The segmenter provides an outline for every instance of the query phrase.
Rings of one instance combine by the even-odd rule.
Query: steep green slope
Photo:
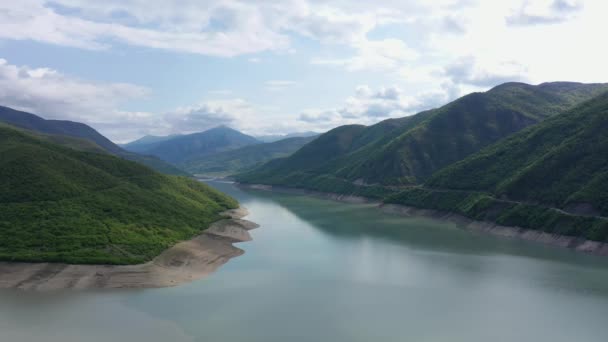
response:
[[[569,112],[547,120],[540,124],[525,130],[437,173],[428,182],[428,186],[450,189],[482,191],[489,192],[497,196],[514,200],[532,202],[565,209],[569,206],[585,203],[588,210],[608,217],[608,93],[581,105]]]
[[[608,241],[608,158],[608,93],[586,102],[563,114],[550,118],[539,124],[524,130],[436,173],[427,183],[425,188],[411,188],[389,198],[387,202],[461,213],[474,219],[491,221],[506,225],[517,226],[602,241]]]
[[[315,137],[297,137],[280,140],[275,142],[251,145],[234,150],[219,153],[202,158],[197,158],[185,162],[179,165],[184,169],[194,174],[223,175],[228,175],[251,168],[255,166],[273,159],[289,156],[306,144],[317,138]]]
[[[0,121],[0,128],[16,130],[28,135],[30,135],[47,142],[66,147],[79,151],[105,154],[110,153],[90,140],[62,135],[45,134],[21,128],[4,123]]]
[[[0,228],[0,259],[16,261],[41,261],[79,263],[126,264],[146,262],[177,241],[190,238],[219,218],[219,212],[238,206],[234,200],[196,181],[187,178],[163,175],[138,164],[106,154],[83,152],[60,146],[21,131],[0,125]]]
[[[11,125],[22,128],[41,133],[67,136],[86,139],[92,141],[110,153],[117,154],[123,150],[108,139],[89,126],[77,122],[58,120],[47,120],[33,114],[0,106],[0,120]]]
[[[323,177],[362,185],[376,184],[386,186],[401,186],[421,183],[438,170],[464,158],[495,142],[520,130],[561,112],[608,89],[608,85],[571,83],[545,83],[537,86],[518,83],[509,83],[496,87],[485,93],[470,94],[443,107],[391,122],[387,121],[368,127],[357,126],[357,132],[352,131],[347,148],[338,148],[332,135],[336,135],[342,128],[335,129],[319,137],[315,142],[305,146],[291,157],[262,166],[250,172],[237,176],[238,180],[245,182],[284,185],[289,186],[296,178],[299,184],[314,183],[313,178]]]
[[[562,87],[557,87],[558,91],[547,85],[535,86],[513,83],[508,83],[495,88],[485,93],[471,94],[428,114],[428,118],[418,124],[383,146],[376,146],[374,154],[348,160],[336,173],[346,179],[353,180],[361,178],[368,183],[379,183],[387,185],[400,185],[415,184],[425,180],[436,171],[473,153],[511,134],[571,107],[582,99],[587,99],[599,89],[608,89],[606,86],[586,85],[573,85],[566,90]]]
[[[56,139],[63,139],[62,136],[89,140],[109,153],[119,156],[125,159],[135,161],[150,167],[160,172],[177,175],[188,175],[187,173],[153,156],[141,155],[131,152],[126,151],[121,148],[92,128],[84,124],[76,122],[56,120],[46,120],[33,114],[16,110],[6,107],[0,106],[0,121],[18,127],[40,133],[56,136]]]
[[[188,160],[193,160],[196,158],[202,158],[216,153],[223,152],[254,144],[259,144],[260,142],[252,137],[230,128],[224,126],[220,126],[203,132],[180,136],[174,138],[154,145],[146,153],[156,156],[167,162],[178,164]]]
[[[128,160],[136,162],[151,168],[157,171],[168,175],[187,176],[192,176],[192,175],[173,165],[158,158],[158,157],[150,155],[144,155],[136,153],[125,151],[125,152],[118,154],[118,156]]]
[[[371,129],[361,125],[349,125],[336,128],[320,136],[300,149],[290,157],[274,159],[263,165],[250,171],[241,173],[233,176],[236,180],[246,183],[259,183],[309,189],[317,191],[348,194],[377,198],[381,198],[393,192],[383,187],[358,185],[346,180],[337,177],[328,172],[319,171],[322,167],[331,168],[331,163],[336,161],[363,146],[370,141],[382,140],[398,127],[405,125],[410,118],[386,120],[374,126]]]

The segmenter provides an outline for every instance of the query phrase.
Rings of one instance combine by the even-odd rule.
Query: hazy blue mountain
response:
[[[317,136],[320,134],[319,133],[311,131],[307,131],[303,132],[297,132],[286,134],[264,135],[259,136],[255,136],[255,138],[263,142],[270,143],[268,142],[273,142],[290,138],[303,137],[312,137]]]
[[[178,165],[185,170],[194,174],[220,175],[224,176],[248,169],[273,159],[288,156],[292,154],[303,146],[316,138],[316,136],[310,137],[297,137],[289,138],[273,142],[250,145],[229,151],[217,153],[212,155],[201,158],[194,158]]]
[[[178,164],[189,160],[193,160],[206,157],[216,153],[227,151],[250,145],[262,143],[260,141],[251,136],[242,133],[226,126],[220,126],[203,132],[185,135],[173,138],[157,144],[145,152],[171,163]]]
[[[144,153],[148,150],[155,146],[159,143],[181,136],[181,134],[172,134],[174,135],[162,136],[157,136],[147,135],[143,137],[128,143],[120,145],[122,148],[132,152],[140,153]]]

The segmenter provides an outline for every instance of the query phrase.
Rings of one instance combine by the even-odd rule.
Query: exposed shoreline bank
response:
[[[526,240],[563,248],[566,248],[580,252],[608,257],[608,243],[599,242],[576,237],[547,233],[540,231],[511,226],[503,226],[492,222],[476,221],[459,214],[434,210],[394,204],[385,204],[379,201],[359,196],[345,195],[279,186],[236,183],[241,187],[250,189],[306,195],[353,204],[370,204],[385,212],[405,216],[421,216],[446,222],[456,223],[460,228],[474,232],[479,232],[507,238]]]
[[[238,208],[221,213],[227,218],[214,223],[193,239],[181,242],[166,250],[151,261],[145,264],[120,266],[108,265],[75,265],[48,263],[24,263],[0,262],[0,288],[8,288],[41,291],[68,289],[142,288],[172,287],[206,277],[231,259],[242,255],[244,251],[234,246],[234,243],[251,241],[249,231],[258,227],[255,223],[241,219],[249,214],[245,208]]]

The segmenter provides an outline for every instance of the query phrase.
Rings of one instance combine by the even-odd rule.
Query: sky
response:
[[[253,135],[282,134],[303,131],[321,132],[343,124],[371,124],[392,117],[401,117],[443,105],[469,92],[484,91],[504,82],[515,81],[536,84],[551,81],[608,82],[608,47],[606,43],[608,3],[604,0],[435,0],[325,0],[104,0],[0,0],[0,104],[31,112],[48,119],[63,119],[87,123],[120,144],[143,136],[199,132],[220,125],[226,125]]]

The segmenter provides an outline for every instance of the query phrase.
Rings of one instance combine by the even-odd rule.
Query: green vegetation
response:
[[[184,176],[191,177],[191,174],[188,173],[177,167],[154,156],[140,154],[124,151],[117,155],[124,159],[136,162],[151,168],[157,171],[165,174],[170,175]]]
[[[483,191],[490,193],[497,197],[546,205],[576,212],[583,209],[590,214],[608,216],[608,116],[608,94],[604,94],[575,108],[567,113],[554,117],[521,132],[439,172],[428,181],[427,186],[438,188]]]
[[[608,242],[608,150],[608,93],[605,93],[563,114],[550,118],[539,124],[524,130],[436,173],[427,183],[425,188],[411,188],[389,197],[386,202],[459,213],[472,219],[490,221],[505,225],[536,229],[551,233],[582,237],[593,240]]]
[[[514,226],[556,234],[580,237],[597,241],[608,242],[608,220],[602,217],[577,215],[568,213],[552,208],[537,204],[519,203],[495,198],[490,194],[475,192],[437,190],[421,188],[411,188],[386,198],[384,203],[397,204],[460,214],[474,220],[492,222],[506,226]]]
[[[585,85],[573,83],[551,83],[534,86],[510,83],[497,87],[486,93],[471,94],[441,108],[398,120],[389,120],[370,127],[358,126],[343,126],[326,133],[288,158],[274,160],[253,170],[235,176],[240,182],[289,186],[315,190],[383,198],[384,202],[457,213],[473,219],[608,242],[608,98],[607,85]]]
[[[13,261],[118,264],[142,263],[149,260],[178,241],[191,238],[220,217],[219,212],[238,206],[237,202],[197,181],[182,177],[162,175],[144,166],[103,153],[82,152],[52,143],[46,139],[3,125],[0,131],[0,259]]]
[[[608,84],[549,83],[536,86],[519,83],[506,83],[485,93],[476,93],[468,95],[440,108],[420,113],[410,117],[388,120],[372,126],[343,126],[326,133],[288,158],[264,165],[235,177],[242,182],[272,184],[290,186],[285,180],[291,180],[298,174],[303,177],[315,178],[323,175],[358,184],[376,184],[386,186],[403,186],[423,183],[437,171],[466,157],[512,134],[562,112],[581,102],[608,90]]]
[[[134,161],[145,165],[166,174],[189,176],[189,174],[155,157],[142,155],[126,151],[121,148],[92,128],[84,124],[76,122],[56,120],[46,120],[33,114],[15,110],[7,107],[0,106],[0,121],[10,125],[45,135],[56,143],[81,150],[83,146],[88,145],[89,151],[94,146],[107,152],[125,159]]]
[[[304,145],[315,139],[315,137],[295,137],[281,140],[275,142],[251,145],[225,152],[212,155],[205,158],[196,158],[180,164],[182,168],[193,174],[200,174],[226,176],[234,173],[238,171],[244,171],[273,159],[285,157],[292,154]]]

